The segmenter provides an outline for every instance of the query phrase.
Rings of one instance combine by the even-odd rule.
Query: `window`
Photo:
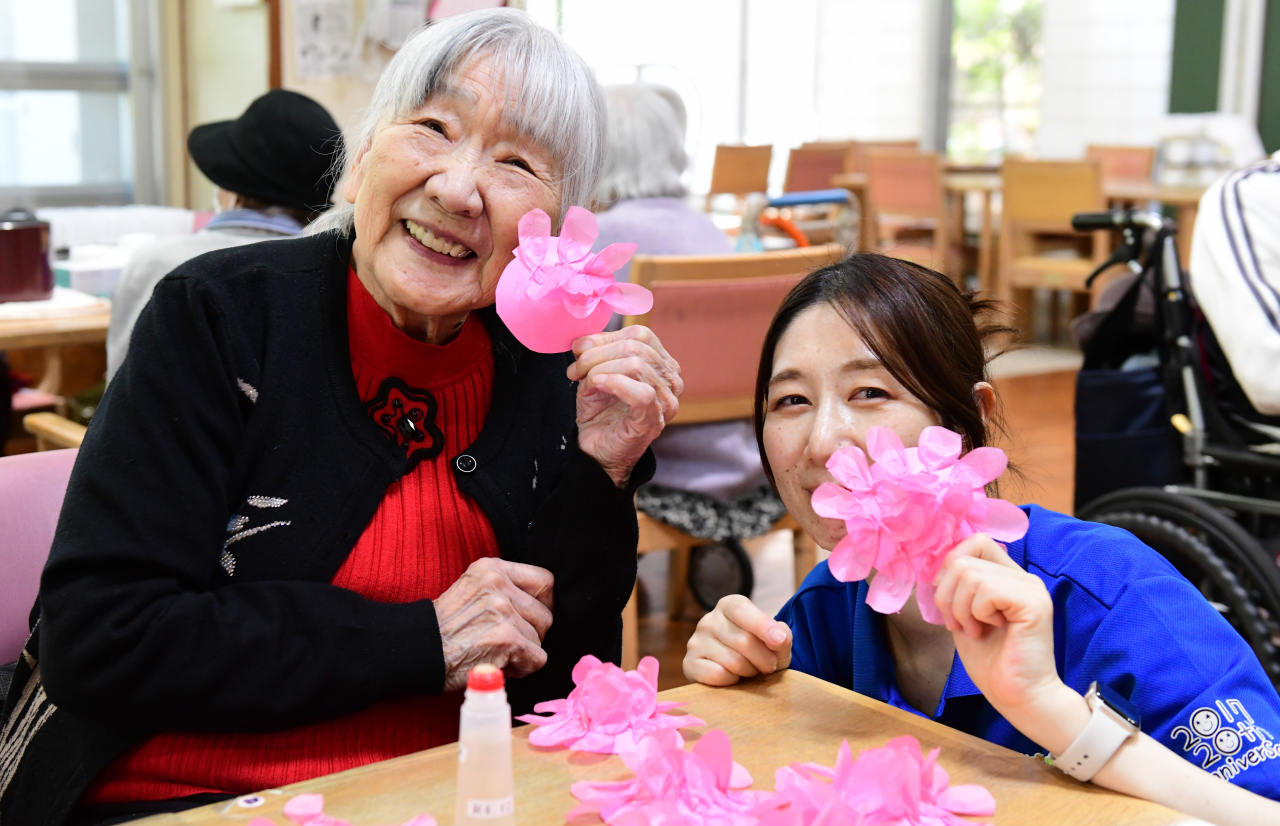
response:
[[[119,204],[155,200],[160,193],[155,174],[153,129],[155,101],[149,30],[150,0],[0,0],[0,208],[69,205]],[[135,48],[135,35],[141,42],[142,48]]]
[[[969,163],[999,163],[1006,154],[1027,154],[1033,152],[1040,118],[1040,100],[1043,87],[1041,69],[1041,0],[955,0],[952,46],[953,68],[952,110],[947,149],[951,160]]]

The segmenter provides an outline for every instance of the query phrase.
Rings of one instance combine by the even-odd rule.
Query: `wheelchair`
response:
[[[1155,329],[1148,339],[1158,359],[1168,433],[1170,482],[1158,487],[1131,487],[1110,491],[1085,503],[1077,502],[1077,518],[1126,529],[1167,558],[1248,642],[1279,692],[1280,678],[1280,464],[1280,422],[1257,415],[1242,394],[1223,390],[1237,385],[1209,327],[1184,284],[1172,223],[1157,213],[1127,210],[1076,215],[1072,225],[1079,231],[1117,229],[1124,237],[1113,257],[1090,277],[1115,264],[1124,264],[1146,282],[1155,299]]]

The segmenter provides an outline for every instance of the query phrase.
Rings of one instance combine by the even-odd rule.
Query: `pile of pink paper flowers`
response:
[[[630,781],[574,783],[570,792],[583,803],[565,815],[569,821],[583,814],[596,813],[610,826],[834,826],[972,826],[956,815],[991,816],[997,807],[993,796],[980,785],[951,786],[947,772],[937,765],[938,748],[923,756],[918,740],[909,736],[898,737],[883,747],[865,750],[854,760],[847,742],[842,743],[834,768],[812,763],[778,768],[774,793],[749,790],[752,780],[745,768],[733,762],[729,739],[722,730],[712,730],[703,735],[689,752],[681,750],[670,730],[643,737],[636,752],[622,758],[635,775]]]
[[[826,464],[839,483],[824,483],[815,490],[811,502],[817,515],[844,520],[848,534],[833,549],[828,564],[833,576],[840,581],[862,581],[875,569],[866,604],[882,614],[899,612],[915,587],[922,616],[931,623],[942,624],[942,618],[934,602],[934,581],[947,555],[959,542],[979,531],[1005,543],[1021,538],[1028,529],[1028,515],[1009,502],[986,497],[985,486],[1000,476],[1007,467],[1007,456],[998,448],[980,447],[961,457],[962,439],[957,433],[937,426],[923,429],[917,447],[905,448],[896,433],[885,427],[872,427],[866,436],[867,451],[875,463],[868,466],[867,457],[856,445],[839,449]]]
[[[951,786],[948,773],[937,764],[938,748],[923,756],[919,742],[912,736],[901,736],[880,748],[863,750],[855,761],[846,740],[841,745],[834,768],[811,763],[782,767],[776,772],[775,793],[754,812],[760,816],[759,826],[815,826],[822,824],[859,824],[863,826],[971,826],[971,821],[962,820],[955,815],[993,816],[997,804],[989,791],[977,784]]]
[[[634,779],[614,782],[581,782],[573,784],[570,792],[583,803],[567,814],[567,819],[594,812],[612,826],[645,826],[650,823],[665,826],[753,826],[759,821],[752,811],[769,796],[767,792],[746,790],[753,780],[744,767],[733,762],[729,739],[722,730],[712,730],[703,735],[690,751],[683,751],[676,732],[668,730],[643,737],[634,753],[622,755],[623,762],[636,774]]]
[[[706,724],[697,717],[670,715],[663,713],[684,704],[673,702],[657,702],[658,661],[652,657],[643,658],[635,671],[629,671],[586,654],[571,672],[576,687],[567,698],[540,703],[534,707],[536,712],[550,712],[551,716],[526,715],[516,718],[539,727],[529,738],[531,744],[541,747],[565,746],[575,751],[609,754],[627,754],[636,751],[639,741],[646,735],[661,731],[672,731],[677,750],[683,746],[683,740],[675,729]]]

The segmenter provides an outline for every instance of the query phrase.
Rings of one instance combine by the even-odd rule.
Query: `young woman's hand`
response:
[[[744,678],[788,668],[791,660],[792,634],[787,625],[771,618],[742,595],[731,595],[721,599],[714,610],[701,619],[694,634],[689,641],[683,665],[685,677],[691,681],[714,686],[729,686]]]
[[[974,683],[998,711],[1036,706],[1065,687],[1058,675],[1054,655],[1053,624],[1053,603],[1042,581],[1012,560],[1003,547],[984,534],[975,534],[957,545],[949,555],[937,579],[935,601],[949,630],[953,632],[957,652]]]

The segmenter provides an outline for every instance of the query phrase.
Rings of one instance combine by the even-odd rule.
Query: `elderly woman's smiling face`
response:
[[[415,338],[437,343],[448,342],[471,311],[493,303],[497,282],[518,242],[518,220],[534,207],[558,215],[561,189],[552,154],[520,133],[505,110],[508,102],[502,76],[489,60],[480,56],[459,71],[449,87],[406,116],[383,126],[352,167],[343,195],[355,205],[354,265],[361,282],[399,328]]]

